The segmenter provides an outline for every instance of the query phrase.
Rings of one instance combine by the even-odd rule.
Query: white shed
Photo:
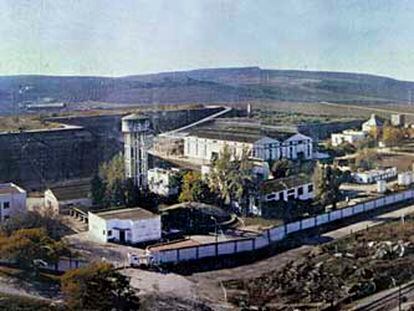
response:
[[[141,208],[130,208],[126,209],[109,210],[100,212],[88,212],[88,219],[89,233],[92,238],[100,242],[106,242],[111,241],[123,243],[129,243],[133,244],[142,242],[159,240],[161,237],[161,219],[160,215],[155,214]]]

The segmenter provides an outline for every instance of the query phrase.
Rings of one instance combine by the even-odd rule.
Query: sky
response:
[[[255,66],[273,69],[325,70],[369,73],[383,75],[405,80],[414,80],[414,1],[408,0],[147,0],[0,0],[0,75],[24,74],[121,76],[146,73],[203,68]]]

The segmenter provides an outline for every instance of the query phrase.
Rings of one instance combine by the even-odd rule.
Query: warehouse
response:
[[[303,159],[305,160],[312,159],[313,153],[313,139],[298,132],[289,132],[277,130],[264,130],[252,127],[248,128],[238,127],[231,129],[213,128],[205,128],[196,130],[190,133],[185,137],[184,152],[185,157],[203,160],[206,164],[218,156],[226,145],[234,155],[240,156],[243,152],[247,152],[249,156],[266,161],[272,160],[276,160],[284,158],[294,160]]]

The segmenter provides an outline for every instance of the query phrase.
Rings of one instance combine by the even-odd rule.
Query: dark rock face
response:
[[[98,169],[101,163],[110,159],[116,154],[123,151],[123,140],[121,130],[121,119],[123,115],[107,115],[105,116],[68,117],[53,118],[54,122],[75,125],[74,128],[0,134],[0,182],[12,181],[32,189],[43,189],[51,183],[78,178],[91,177]],[[221,107],[209,108],[162,111],[158,111],[146,114],[151,118],[154,129],[157,133],[172,130],[189,124],[220,111]]]
[[[97,146],[96,141],[92,135],[87,131],[81,128],[61,129],[42,131],[37,131],[18,133],[6,133],[0,135],[0,182],[12,181],[27,187],[46,187],[49,183],[74,178],[88,177],[92,174],[97,166]]]

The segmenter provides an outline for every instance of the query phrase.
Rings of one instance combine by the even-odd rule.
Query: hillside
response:
[[[97,77],[59,76],[6,76],[0,77],[0,113],[5,113],[13,111],[13,103],[36,102],[50,101],[67,103],[69,107],[75,103],[90,101],[128,105],[147,104],[191,103],[243,102],[249,100],[270,100],[299,102],[315,102],[324,101],[354,103],[400,103],[409,102],[410,92],[414,91],[414,83],[378,76],[362,74],[331,72],[321,72],[286,70],[267,70],[256,67],[237,68],[205,69],[144,75],[129,76],[117,78]]]

